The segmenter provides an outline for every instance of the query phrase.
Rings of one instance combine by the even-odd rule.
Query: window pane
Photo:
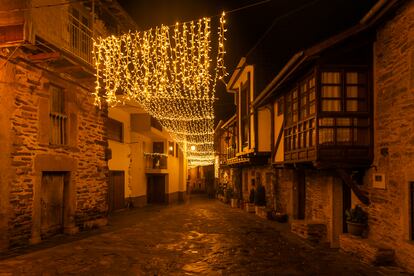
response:
[[[358,73],[356,72],[350,72],[346,73],[346,83],[349,84],[357,84],[358,82]]]
[[[311,103],[310,106],[309,115],[311,115],[315,114],[315,103]]]
[[[334,126],[334,119],[332,118],[320,118],[319,121],[319,126]]]
[[[314,88],[315,86],[315,78],[311,78],[309,81],[309,88]]]
[[[352,112],[357,111],[358,111],[358,100],[347,100],[346,103],[346,111]]]
[[[334,130],[331,128],[322,128],[320,129],[319,130],[319,144],[333,144],[334,138]]]
[[[347,73],[346,74],[346,83],[349,84],[365,84],[366,82],[367,77],[366,73],[356,72],[349,72]]]
[[[309,93],[309,100],[311,103],[314,99],[315,101],[315,89],[314,88],[310,90]]]
[[[356,86],[347,86],[346,89],[346,97],[350,98],[354,97],[357,98],[358,96],[358,87]]]
[[[322,111],[341,111],[341,100],[322,100]]]
[[[339,86],[323,86],[321,92],[321,96],[324,98],[341,97],[340,88]]]
[[[340,82],[340,72],[323,72],[322,75],[322,83],[327,84],[325,83],[334,84],[339,84]]]
[[[337,142],[340,143],[351,143],[351,128],[337,128]]]
[[[352,119],[350,118],[337,118],[336,121],[336,125],[339,126],[352,126]]]

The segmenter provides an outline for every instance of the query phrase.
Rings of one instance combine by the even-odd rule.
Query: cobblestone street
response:
[[[195,198],[185,204],[172,206],[156,206],[119,212],[109,219],[109,225],[101,229],[71,237],[58,237],[50,241],[29,249],[25,253],[21,250],[2,257],[0,263],[0,275],[176,275],[190,275],[194,274],[217,275],[376,275],[390,275],[391,271],[366,265],[351,257],[329,249],[307,243],[289,233],[286,225],[262,219],[214,200]]]

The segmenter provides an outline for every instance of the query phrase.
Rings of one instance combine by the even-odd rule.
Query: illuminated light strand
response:
[[[224,63],[225,47],[225,13],[220,18],[218,30],[218,42],[216,63],[213,77],[210,70],[211,64],[211,41],[210,18],[204,18],[199,20],[176,25],[172,27],[162,26],[142,32],[132,32],[118,36],[111,36],[104,39],[100,38],[94,41],[94,52],[96,72],[95,104],[101,107],[104,100],[111,107],[131,101],[135,101],[152,116],[158,119],[163,127],[178,144],[185,153],[190,165],[199,164],[200,157],[195,157],[203,153],[203,160],[211,165],[214,161],[214,116],[215,88],[217,80],[228,75]],[[197,153],[188,149],[192,147],[197,147]]]

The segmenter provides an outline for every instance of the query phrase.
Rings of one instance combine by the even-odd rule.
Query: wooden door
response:
[[[42,239],[62,232],[63,228],[64,200],[63,199],[64,194],[65,178],[65,173],[59,172],[44,172],[42,176],[41,191],[41,235]]]
[[[166,202],[165,197],[165,175],[150,175],[152,176],[148,176],[147,185],[147,201],[149,204],[156,203],[164,203]]]
[[[108,196],[109,210],[112,211],[121,209],[125,208],[125,193],[124,189],[125,183],[125,178],[124,171],[110,171],[109,174],[109,187]]]
[[[305,219],[306,199],[306,189],[305,174],[304,170],[298,170],[297,173],[297,219]]]
[[[349,186],[346,183],[342,182],[342,192],[343,200],[342,198],[343,204],[343,233],[348,233],[346,219],[346,210],[349,210],[351,207],[351,190]]]

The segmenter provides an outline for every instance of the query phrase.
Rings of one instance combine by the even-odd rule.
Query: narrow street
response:
[[[109,225],[101,229],[71,237],[59,237],[23,252],[15,252],[13,256],[0,256],[0,275],[175,275],[191,275],[195,274],[216,275],[380,275],[390,275],[390,270],[368,266],[349,256],[305,242],[289,233],[286,225],[262,219],[214,200],[209,200],[194,196],[188,203],[174,206],[155,206],[119,212],[110,218]]]

